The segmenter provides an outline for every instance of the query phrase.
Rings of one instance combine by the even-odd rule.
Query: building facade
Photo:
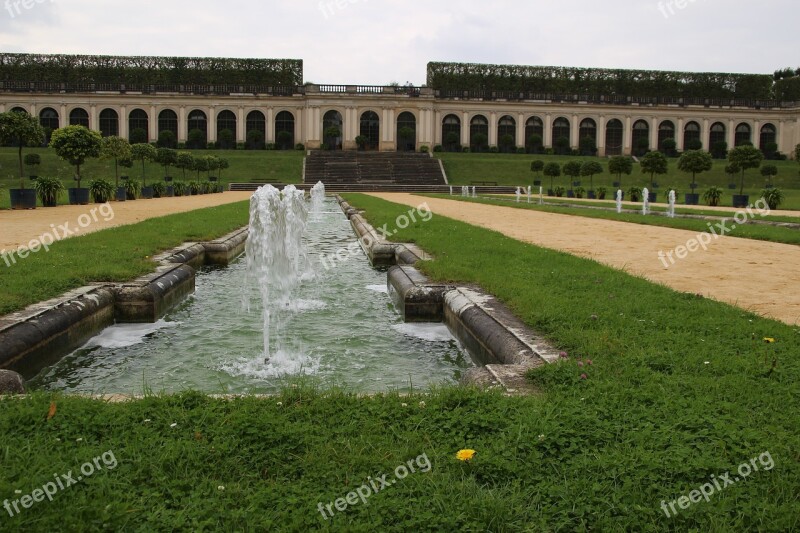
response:
[[[464,146],[497,146],[507,150],[527,148],[531,137],[539,137],[544,148],[580,150],[583,139],[593,139],[598,156],[635,154],[643,149],[659,149],[665,139],[674,139],[678,152],[699,143],[707,151],[722,140],[729,148],[748,142],[762,149],[775,142],[778,151],[789,155],[800,142],[800,105],[726,100],[641,99],[631,98],[591,99],[573,95],[535,100],[523,94],[510,98],[504,94],[447,94],[428,88],[402,87],[305,85],[289,90],[265,93],[247,93],[215,88],[156,91],[99,90],[93,87],[52,89],[8,90],[0,91],[0,111],[22,110],[38,117],[49,130],[80,123],[105,135],[118,135],[129,138],[136,129],[152,143],[165,131],[171,131],[177,143],[189,143],[192,131],[200,130],[203,143],[214,143],[224,138],[233,144],[255,140],[290,148],[301,142],[306,148],[356,149],[358,137],[368,149],[391,151],[440,145],[459,150]]]

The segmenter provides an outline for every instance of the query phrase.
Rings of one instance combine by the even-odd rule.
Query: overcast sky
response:
[[[732,72],[769,73],[782,67],[800,67],[797,0],[661,0],[602,0],[493,1],[323,0],[250,1],[232,0],[125,0],[0,0],[0,50],[9,52],[297,58],[305,61],[305,79],[314,83],[351,84],[425,83],[427,61],[440,61]]]

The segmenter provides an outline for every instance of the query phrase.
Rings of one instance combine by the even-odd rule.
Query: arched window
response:
[[[277,114],[275,120],[276,144],[278,148],[283,150],[292,149],[295,143],[295,119],[293,114],[287,111],[282,111]]]
[[[650,126],[645,120],[637,120],[632,127],[632,150],[634,155],[641,156],[645,154],[650,148]]]
[[[397,151],[416,151],[416,118],[411,112],[404,112],[398,115],[396,136],[397,140]]]
[[[145,143],[149,142],[149,121],[147,113],[141,109],[134,109],[129,113],[128,122],[129,129],[128,134],[129,141],[132,143]],[[176,128],[177,126],[177,119],[176,121]]]
[[[237,119],[235,114],[229,110],[223,110],[217,114],[217,144],[220,149],[230,149],[235,148],[237,140]]]
[[[668,150],[664,148],[664,140],[670,139],[675,140],[675,126],[673,122],[668,120],[664,120],[659,124],[658,137],[658,146],[657,148],[667,155],[674,155],[672,148]]]
[[[453,114],[450,114],[445,116],[442,123],[442,142],[446,151],[451,152],[461,151],[461,121],[459,117]]]
[[[322,126],[323,138],[323,143],[325,147],[330,150],[339,150],[343,148],[344,129],[342,116],[340,112],[335,110],[328,110],[323,116]]]
[[[710,127],[709,142],[709,147],[712,154],[716,158],[724,158],[728,148],[726,138],[726,126],[720,122],[716,122]]]
[[[746,123],[741,123],[736,127],[735,134],[734,146],[740,146],[746,144],[752,144],[752,140],[751,127]]]
[[[46,143],[49,143],[52,132],[60,127],[59,116],[58,112],[52,108],[47,108],[40,110],[39,117],[41,126],[45,129],[46,137]]]
[[[697,122],[691,121],[686,124],[684,128],[684,150],[699,150],[703,148],[701,137],[701,128]]]
[[[196,109],[189,112],[187,120],[188,134],[186,146],[191,149],[202,149],[207,147],[208,129],[207,131],[208,123],[206,114],[201,110]]]
[[[108,108],[103,110],[102,110],[99,116],[99,120],[100,132],[103,137],[115,136],[119,136],[119,120],[117,112],[112,109]]]
[[[564,155],[568,153],[571,147],[570,134],[570,124],[567,118],[559,117],[554,120],[552,128],[553,147],[556,153],[560,155]]]
[[[768,159],[772,157],[777,151],[777,132],[775,127],[772,123],[768,123],[763,125],[760,132],[759,147]]]
[[[17,113],[28,114],[28,111],[25,109],[21,107],[18,106],[11,109],[10,112]]]
[[[516,121],[512,116],[507,115],[500,118],[498,122],[498,143],[500,151],[504,153],[511,153],[516,151]]]
[[[526,122],[525,132],[526,140],[526,146],[529,153],[540,153],[543,148],[544,125],[542,119],[537,116],[532,116]]]
[[[158,135],[160,139],[168,137],[177,142],[178,136],[178,117],[176,113],[168,108],[160,112],[158,116]],[[170,132],[172,135],[163,136],[164,132]]]
[[[606,123],[606,138],[605,136],[606,155],[614,156],[622,154],[623,148],[623,125],[621,121],[617,119],[612,119]]]
[[[266,146],[266,120],[265,115],[260,111],[254,110],[249,112],[246,118],[246,145],[248,149],[264,149]]]
[[[592,118],[587,118],[580,122],[579,131],[579,147],[581,155],[588,156],[595,155],[597,148],[597,128],[596,123]]]
[[[364,139],[364,143],[359,148],[366,150],[376,150],[379,148],[380,132],[380,120],[376,112],[370,111],[366,111],[360,116],[359,135]]]
[[[470,146],[472,151],[479,152],[485,151],[488,147],[488,121],[483,115],[475,115],[470,122]]]
[[[89,116],[87,112],[81,108],[75,108],[70,112],[69,119],[69,125],[80,125],[89,128]]]

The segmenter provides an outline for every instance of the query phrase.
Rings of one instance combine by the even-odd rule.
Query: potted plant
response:
[[[14,111],[0,113],[0,145],[11,145],[18,148],[20,189],[9,189],[12,209],[36,209],[36,193],[34,189],[25,189],[23,161],[23,148],[27,146],[40,146],[45,138],[45,133],[37,118],[25,113]]]
[[[723,192],[719,187],[714,186],[711,187],[704,193],[703,198],[704,202],[709,206],[713,206],[714,207],[719,206],[720,202]]]
[[[43,176],[38,178],[34,184],[34,188],[44,207],[55,207],[61,194],[66,189],[60,179],[53,177]]]
[[[762,198],[766,201],[768,205],[771,210],[776,210],[781,204],[785,198],[784,193],[778,188],[763,189],[761,193]]]
[[[749,204],[749,196],[744,194],[744,177],[745,171],[751,168],[759,168],[763,160],[764,156],[762,152],[751,145],[743,145],[732,149],[728,155],[729,163],[740,169],[741,173],[741,182],[739,195],[733,195],[733,207],[747,207]]]
[[[585,188],[579,186],[574,189],[574,193],[576,198],[581,199],[583,198],[586,192]]]
[[[141,191],[141,185],[137,180],[129,179],[125,181],[126,196],[127,200],[136,200],[139,195]]]
[[[735,176],[741,171],[735,164],[729,164],[725,166],[724,173],[729,176],[729,180],[728,189],[732,190],[736,190],[737,186],[735,182]]]
[[[597,198],[601,200],[605,200],[607,193],[607,189],[604,187],[598,187],[597,192]]]
[[[185,195],[186,193],[187,186],[185,183],[181,182],[176,182],[173,186],[174,196],[180,197]]]
[[[90,193],[95,203],[105,203],[111,200],[115,196],[116,188],[112,183],[104,179],[96,179],[89,182],[89,189]]]
[[[117,201],[125,201],[126,196],[124,187],[120,187],[119,165],[127,166],[129,161],[132,167],[132,155],[131,146],[128,140],[117,136],[110,136],[103,139],[101,147],[101,159],[113,159],[115,164],[115,183],[116,191],[114,196]]]
[[[633,162],[632,158],[625,156],[613,156],[609,161],[608,168],[609,166],[609,172],[616,175],[618,181],[615,182],[614,187],[622,188],[622,174],[631,175],[633,168]]]
[[[643,194],[642,188],[635,186],[628,188],[628,192],[631,202],[638,202],[642,201],[642,192]]]
[[[356,144],[359,151],[364,151],[366,148],[367,141],[367,137],[362,135],[358,135],[355,139]]]
[[[593,176],[597,174],[601,174],[603,171],[603,167],[599,162],[595,161],[587,161],[581,165],[581,176],[586,177],[587,175],[590,179],[590,187],[588,191],[588,199],[596,199],[596,194],[593,185]]]
[[[24,160],[24,164],[28,167],[30,172],[29,176],[31,180],[35,180],[39,177],[35,173],[36,168],[41,164],[41,158],[40,154],[35,153],[25,154]]]
[[[164,197],[164,192],[165,194],[166,187],[163,183],[159,182],[155,182],[152,186],[153,194],[153,198],[160,198]]]
[[[710,154],[701,150],[689,150],[682,154],[678,162],[678,169],[683,172],[692,174],[692,183],[690,186],[692,193],[685,194],[685,201],[686,205],[698,205],[699,201],[699,195],[694,192],[697,187],[696,180],[696,175],[708,171],[712,169],[713,165],[713,159]]]
[[[131,145],[131,159],[134,161],[140,161],[142,166],[142,180],[141,197],[145,199],[149,199],[153,197],[153,188],[146,185],[146,162],[156,160],[158,154],[156,148],[149,144],[143,143]]]
[[[551,186],[548,190],[548,196],[555,196],[554,182],[554,178],[561,176],[561,167],[557,162],[552,162],[545,165],[543,172],[545,176],[550,178]]]
[[[51,137],[50,145],[59,157],[77,168],[75,178],[78,187],[68,189],[68,193],[70,204],[74,205],[78,204],[85,205],[89,203],[89,189],[81,188],[81,175],[80,170],[86,159],[98,157],[100,153],[102,138],[99,132],[93,131],[81,125],[73,125],[55,130]]]
[[[191,196],[192,195],[196,195],[200,194],[202,187],[202,183],[198,181],[191,181],[188,185],[188,190]]]
[[[556,186],[554,189],[554,193],[556,197],[561,197],[563,196],[565,192],[565,188],[561,186]]]
[[[655,175],[665,175],[668,171],[668,161],[665,155],[661,152],[653,151],[654,152],[649,152],[641,159],[641,168],[643,173],[650,174],[650,180],[649,201],[653,203],[657,201],[657,192],[653,191],[659,187],[655,181]]]

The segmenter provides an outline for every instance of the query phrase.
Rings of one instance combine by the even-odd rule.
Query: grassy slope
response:
[[[190,152],[195,155],[215,155],[229,159],[230,167],[222,173],[222,183],[270,180],[286,183],[299,183],[302,176],[302,162],[305,152],[301,151],[196,150]],[[9,208],[8,188],[19,188],[17,151],[12,148],[0,148],[0,188],[6,189],[0,193],[0,208]],[[42,155],[42,164],[36,171],[37,175],[60,176],[66,187],[74,186],[72,179],[74,168],[58,158],[52,149],[26,149],[23,154],[38,153]],[[81,171],[83,177],[82,186],[86,187],[91,179],[102,178],[114,181],[114,162],[96,159],[88,161]],[[149,184],[155,179],[160,179],[164,174],[163,168],[154,163],[147,163],[146,174]],[[120,173],[141,181],[141,165],[138,161],[131,169],[120,168]],[[170,174],[177,180],[182,180],[182,171],[171,167]],[[187,172],[187,181],[195,179],[196,173]],[[26,179],[26,187],[31,187],[31,181]],[[66,204],[66,194],[60,201]],[[205,173],[201,173],[201,179],[205,179]]]
[[[473,181],[495,181],[502,185],[525,186],[532,184],[535,179],[540,179],[547,189],[550,183],[549,178],[535,176],[530,169],[531,160],[541,159],[546,163],[554,161],[560,164],[571,160],[584,161],[595,159],[605,167],[605,173],[594,177],[594,188],[603,186],[609,189],[616,178],[607,172],[607,159],[598,158],[511,154],[474,154],[438,153],[434,154],[442,160],[449,179],[454,185],[468,185]],[[800,209],[800,180],[798,176],[799,164],[794,161],[769,161],[778,167],[779,173],[773,181],[776,186],[784,190],[786,201],[781,207],[785,209]],[[731,193],[739,192],[726,189],[730,179],[724,172],[726,161],[716,159],[712,171],[699,175],[697,179],[699,186],[697,190],[701,195],[711,185],[718,186],[724,189],[723,204],[728,206],[731,201]],[[657,178],[662,191],[672,188],[679,192],[681,199],[683,194],[690,191],[691,176],[677,171],[677,159],[671,159],[669,174]],[[745,175],[745,193],[755,197],[759,194],[765,182],[757,170],[749,170]],[[623,176],[622,182],[625,189],[635,185],[642,187],[649,185],[649,175],[642,174],[638,165],[634,165],[633,173],[629,176]],[[562,176],[553,183],[569,188],[571,178]],[[589,178],[579,178],[583,183],[584,188],[589,189]]]
[[[507,207],[599,219],[619,221],[629,223],[674,228],[700,232],[709,232],[708,221],[678,218],[672,219],[659,216],[653,216],[645,217],[639,214],[623,213],[619,214],[614,211],[606,211],[564,207],[511,202],[507,200],[488,198],[465,198],[456,196],[438,195],[424,195],[424,196]],[[794,229],[751,224],[738,226],[728,234],[728,236],[789,244],[800,244],[800,231]],[[726,227],[731,228],[729,223]]]
[[[52,245],[49,252],[40,251],[9,266],[0,261],[0,315],[15,311],[30,304],[57,296],[68,290],[96,281],[123,281],[154,271],[154,264],[147,258],[187,241],[209,240],[226,234],[248,223],[247,203],[238,203],[147,220],[140,223],[106,230],[60,241]]]

